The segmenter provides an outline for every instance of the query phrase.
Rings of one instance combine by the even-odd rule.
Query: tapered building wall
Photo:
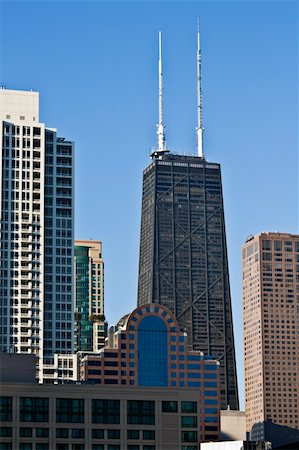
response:
[[[142,206],[138,294],[138,305],[150,303],[160,303],[169,308],[175,315],[182,329],[187,332],[189,348],[199,350],[218,359],[221,364],[221,407],[226,408],[229,404],[231,409],[238,409],[238,396],[231,305],[224,218],[220,165],[207,162],[203,159],[195,156],[165,154],[153,161],[144,172]]]

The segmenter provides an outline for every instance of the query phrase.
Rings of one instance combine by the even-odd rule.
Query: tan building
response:
[[[298,402],[299,378],[299,235],[280,233],[264,232],[256,236],[252,236],[248,238],[242,249],[243,293],[243,306],[245,361],[245,376],[246,427],[249,432],[255,423],[271,420],[275,423],[295,429],[299,429],[299,413]]]
[[[246,441],[246,426],[245,411],[227,410],[220,410],[220,418],[221,440],[224,441]]]
[[[104,263],[102,257],[102,243],[98,240],[75,240],[74,258],[75,286],[74,285],[75,305],[75,351],[94,351],[96,352],[104,346],[106,333],[105,329],[104,302]]]

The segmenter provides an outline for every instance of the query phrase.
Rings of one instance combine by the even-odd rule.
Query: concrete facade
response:
[[[246,422],[245,411],[221,410],[220,413],[220,422],[221,436],[221,440],[234,441],[246,441]]]
[[[188,388],[170,388],[160,387],[150,388],[130,386],[53,385],[3,384],[1,388],[1,415],[2,419],[0,445],[7,450],[13,450],[21,448],[36,450],[147,450],[197,450],[200,441],[201,413],[202,406],[199,399],[197,390]]]

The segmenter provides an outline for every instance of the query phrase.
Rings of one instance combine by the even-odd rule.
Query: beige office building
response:
[[[264,232],[256,236],[250,236],[242,248],[243,294],[244,341],[245,349],[245,390],[246,412],[246,427],[249,432],[255,423],[266,421],[271,419],[274,423],[295,429],[299,428],[298,392],[299,388],[299,241],[299,236],[285,233]]]

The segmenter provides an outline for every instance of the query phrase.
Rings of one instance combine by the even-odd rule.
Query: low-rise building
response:
[[[201,399],[196,388],[116,386],[81,384],[67,384],[63,385],[23,383],[3,383],[1,387],[0,406],[1,415],[0,448],[7,450],[23,449],[38,450],[185,450],[197,450],[203,424]]]
[[[150,304],[138,307],[130,314],[124,316],[110,332],[108,338],[107,346],[96,355],[86,355],[82,360],[80,366],[80,376],[81,380],[101,385],[118,385],[127,386],[176,388],[194,389],[196,393],[195,400],[200,402],[201,410],[199,436],[199,441],[219,440],[219,413],[220,409],[219,374],[219,362],[210,356],[206,356],[201,352],[188,350],[186,333],[180,330],[176,318],[167,308],[161,305]]]

